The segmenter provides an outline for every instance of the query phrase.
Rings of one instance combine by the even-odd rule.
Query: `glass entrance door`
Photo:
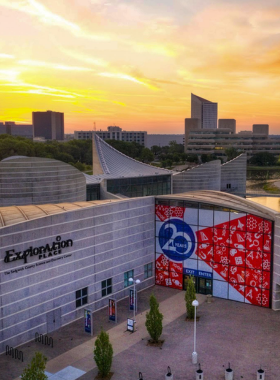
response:
[[[212,296],[212,280],[203,278],[198,278],[198,293],[203,294],[211,294]]]

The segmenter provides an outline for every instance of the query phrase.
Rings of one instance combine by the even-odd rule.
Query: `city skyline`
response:
[[[259,0],[244,1],[234,0],[227,2],[220,0],[207,1],[161,0],[148,1],[64,0],[57,2],[50,0],[0,0],[1,21],[0,26],[0,96],[1,104],[0,121],[11,120],[20,123],[32,123],[32,112],[50,110],[65,113],[65,133],[71,133],[75,130],[92,130],[94,121],[97,129],[106,129],[108,125],[117,125],[126,130],[146,130],[150,133],[184,133],[184,119],[191,116],[191,92],[219,104],[218,118],[236,119],[238,131],[251,128],[252,124],[270,124],[270,134],[280,134],[279,89],[280,62],[278,57],[280,9],[278,0],[269,0],[265,4]]]

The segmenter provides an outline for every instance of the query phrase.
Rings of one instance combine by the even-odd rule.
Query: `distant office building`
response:
[[[268,136],[269,132],[269,125],[267,124],[253,124],[253,134],[259,134],[263,135]]]
[[[146,146],[147,142],[147,132],[145,131],[123,131],[121,127],[115,126],[109,126],[106,131],[101,131],[103,130],[96,131],[96,135],[100,137],[104,140],[110,139],[111,140],[116,140],[128,142],[136,142],[144,146]],[[74,131],[74,138],[77,139],[92,139],[92,131]]]
[[[261,128],[255,126],[252,131],[242,131],[238,133],[233,133],[229,128],[225,129],[219,128],[220,129],[205,130],[201,129],[197,130],[194,129],[189,131],[188,143],[186,149],[186,154],[213,154],[221,158],[226,157],[225,152],[226,148],[233,147],[247,154],[248,160],[253,155],[260,152],[268,152],[278,157],[280,153],[280,138],[271,138],[268,134],[268,126],[265,127]]]
[[[218,105],[218,103],[214,103],[210,101],[197,96],[193,94],[191,94],[191,118],[199,119],[199,128],[204,129],[212,129],[217,128]]]
[[[47,140],[64,140],[64,113],[49,111],[44,112],[33,112],[32,117],[34,129],[34,135],[33,133],[34,138],[38,138],[42,137]]]
[[[225,128],[230,129],[232,133],[236,133],[236,120],[234,119],[219,119],[218,122],[218,127],[219,129],[223,129]]]
[[[18,136],[31,139],[33,138],[33,125],[19,124],[15,124],[17,123],[10,121],[8,121],[4,123],[0,123],[0,134],[8,134],[14,136]]]
[[[150,149],[154,145],[162,147],[164,146],[168,146],[171,141],[176,141],[177,144],[184,144],[185,137],[184,134],[147,134],[147,143],[146,147]]]
[[[189,137],[189,134],[191,130],[196,130],[200,129],[200,119],[196,118],[186,118],[185,121],[185,152],[187,149]]]

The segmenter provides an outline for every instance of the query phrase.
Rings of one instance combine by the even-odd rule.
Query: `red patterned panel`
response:
[[[230,247],[238,249],[245,249],[246,240],[246,236],[245,232],[239,231],[231,231],[230,234]]]
[[[246,237],[246,248],[249,250],[262,250],[263,248],[263,234],[261,233],[257,233],[247,232]]]
[[[177,207],[171,206],[170,209],[170,217],[178,218],[183,219],[184,215],[185,208],[181,207]]]
[[[169,273],[168,271],[164,271],[158,270],[156,268],[156,278],[155,283],[158,285],[166,286],[168,287],[170,282],[169,277]]]
[[[171,272],[169,273],[170,277],[170,284],[169,286],[176,289],[182,290],[183,279],[183,275],[182,273],[180,274],[175,272]]]
[[[267,307],[268,309],[269,305],[269,299],[270,295],[269,290],[262,290],[262,305],[263,307]]]
[[[160,205],[156,205],[156,216],[162,221],[163,221],[170,217],[170,210],[169,206]]]
[[[220,246],[216,246],[218,245],[214,246],[214,262],[216,262],[222,264],[228,264],[229,262],[229,249],[228,247]]]
[[[268,252],[266,253],[271,253],[271,246],[272,242],[271,239],[271,235],[268,235],[264,234],[263,237],[263,251]]]
[[[202,260],[210,262],[213,258],[213,245],[202,243],[198,243],[198,247],[197,254]]]
[[[218,244],[219,245],[222,243],[226,244],[226,243],[229,238],[229,229],[223,228],[214,228],[213,231],[213,238],[214,244]]]
[[[263,271],[262,276],[262,288],[267,289],[271,288],[270,287],[270,272],[266,271]]]
[[[252,304],[260,306],[262,305],[262,292],[260,288],[256,288],[247,286],[245,288],[245,296],[246,300],[250,302]]]
[[[178,263],[180,262],[175,262],[170,260],[169,263],[169,270],[173,272],[182,273],[183,273],[183,266],[182,262]]]
[[[263,220],[263,225],[264,233],[267,234],[271,235],[272,233],[272,222],[268,220],[263,219],[265,220]]]
[[[262,271],[260,270],[250,269],[246,268],[246,285],[254,287],[261,287],[262,279]]]
[[[262,233],[263,231],[263,219],[254,215],[247,214],[247,231],[252,232]]]
[[[197,238],[198,241],[205,244],[212,244],[213,242],[213,229],[212,227],[208,227],[208,228],[201,229],[201,230],[196,232]]]
[[[166,256],[162,254],[158,256],[156,260],[156,269],[163,270],[168,270],[169,268],[169,261],[166,257]]]
[[[234,248],[230,248],[229,251],[229,263],[230,265],[239,266],[245,267],[245,250],[241,250]]]
[[[245,285],[245,269],[241,267],[235,266],[229,266],[229,282],[234,284],[238,284]]]
[[[229,269],[228,265],[221,264],[215,263],[213,263],[213,268],[223,279],[224,277],[224,280],[228,281]]]
[[[246,216],[244,216],[230,221],[230,230],[233,231],[237,230],[240,231],[246,231]]]
[[[246,257],[245,261],[246,263],[246,267],[249,269],[262,269],[262,253],[258,251],[246,251]]]
[[[262,260],[263,258],[262,265],[262,269],[265,271],[270,271],[271,265],[271,255],[267,253],[263,252]]]

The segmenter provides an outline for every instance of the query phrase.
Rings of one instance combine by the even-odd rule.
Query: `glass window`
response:
[[[127,287],[131,285],[132,283],[129,282],[129,278],[134,278],[134,270],[130,270],[130,271],[124,273],[124,287]]]
[[[104,297],[112,293],[112,278],[110,278],[106,280],[103,280],[101,284],[102,292],[102,297]]]
[[[87,287],[76,291],[76,308],[80,307],[88,303],[88,289]]]
[[[153,263],[152,262],[145,265],[144,266],[144,279],[146,279],[153,276]]]

